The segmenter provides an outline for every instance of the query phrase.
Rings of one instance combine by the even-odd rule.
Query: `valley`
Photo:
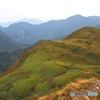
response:
[[[62,39],[66,36],[75,31],[78,29],[79,29],[86,26],[98,27],[99,24],[100,26],[100,17],[98,16],[93,16],[85,17],[81,15],[73,15],[75,16],[71,16],[66,19],[56,20],[51,20],[40,24],[34,25],[27,22],[19,22],[13,23],[7,27],[1,27],[2,31],[8,36],[12,39],[18,42],[25,44],[33,44],[42,39],[47,40],[57,40]]]
[[[100,44],[99,46],[100,40],[100,29],[99,29],[92,27],[84,27],[72,33],[61,40],[54,40],[56,41],[49,40],[45,40],[41,41],[38,43],[32,48],[26,51],[17,63],[14,64],[10,69],[0,76],[0,99],[3,100],[47,100],[47,98],[52,98],[48,100],[59,100],[59,98],[63,98],[67,96],[68,100],[75,100],[69,96],[69,91],[72,90],[81,90],[81,88],[88,90],[87,84],[91,84],[92,86],[92,81],[95,80],[95,81],[100,80]],[[71,88],[66,90],[68,92],[64,93],[62,89],[66,88],[68,85]],[[61,94],[58,94],[58,92],[57,93],[58,96],[54,96],[55,92],[61,90]],[[75,84],[75,83],[80,84],[77,88],[73,85],[71,85],[72,83]],[[98,100],[100,96],[100,94],[98,90],[99,95],[94,98]],[[93,97],[89,97],[87,98],[91,98]],[[64,94],[63,96],[61,95]],[[46,96],[44,97],[41,96]]]
[[[100,0],[0,0],[0,100],[100,100]]]

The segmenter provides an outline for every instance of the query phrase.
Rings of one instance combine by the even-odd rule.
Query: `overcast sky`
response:
[[[41,20],[45,20],[58,19],[66,19],[68,17],[76,14],[80,14],[84,16],[91,16],[93,15],[100,16],[100,0],[0,0],[0,22],[14,21],[18,19],[25,18],[23,17],[32,18],[37,18]]]

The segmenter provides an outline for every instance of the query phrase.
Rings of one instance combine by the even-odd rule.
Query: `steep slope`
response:
[[[21,23],[16,23],[11,25],[8,27],[3,29],[4,32],[11,38],[17,41],[24,43],[32,43],[42,39],[51,39],[51,40],[64,38],[64,35],[65,37],[68,33],[69,34],[78,29],[86,26],[96,26],[100,24],[100,17],[94,16],[88,17],[84,17],[80,15],[77,15],[70,17],[64,20],[52,20],[42,24],[38,25],[33,25],[26,23],[22,22],[24,23],[19,22]]]
[[[85,79],[89,79],[91,78],[100,79],[100,46],[98,45],[100,42],[100,30],[95,28],[89,27],[85,27],[73,33],[67,37],[62,40],[54,41],[45,41],[37,45],[32,49],[26,52],[16,64],[9,70],[4,74],[1,76],[0,81],[0,99],[11,100],[15,99],[16,100],[31,100],[30,98],[32,98],[32,100],[37,100],[38,98],[39,97],[53,92],[65,86],[71,82],[75,81],[75,79],[80,79],[78,78]],[[90,38],[83,38],[84,33],[84,37],[88,37]]]
[[[37,44],[39,44],[37,43],[35,44],[34,44],[26,48],[19,48],[9,52],[10,51],[6,51],[0,52],[0,75],[1,75],[13,66],[20,58],[26,51],[31,49],[32,48]],[[39,41],[40,44],[42,41]]]
[[[25,45],[10,39],[9,37],[0,30],[0,52],[3,51],[11,51],[18,48],[24,48],[28,46],[29,45]]]
[[[23,49],[18,49],[14,50],[11,52],[6,51],[2,52],[0,52],[0,74],[4,73],[5,72],[9,69],[10,69],[10,68],[14,63],[18,61],[18,60],[24,53],[27,49],[25,48]]]
[[[0,26],[0,30],[4,29],[2,28],[4,27]]]
[[[92,45],[92,42],[95,46],[100,47],[99,42],[100,44],[100,29],[98,29],[91,27],[85,27],[81,29],[74,32],[70,35],[63,39],[64,41],[64,39],[67,40],[65,39],[69,40],[73,40],[71,39],[76,40],[80,42],[81,42],[81,40],[86,42],[89,44],[87,45]]]
[[[3,29],[3,30],[8,36],[14,40],[21,42],[24,41],[24,43],[28,43],[26,44],[32,43],[33,45],[34,40],[35,42],[37,38],[37,34],[36,33],[38,32],[34,30],[36,29],[32,27],[34,26],[33,25],[25,22],[20,22],[18,23],[12,24],[6,28]],[[32,33],[35,31],[35,33],[35,34]]]
[[[73,82],[70,84],[69,84],[62,89],[51,94],[49,94],[45,96],[39,98],[38,100],[99,100],[100,98],[100,80],[95,79],[91,78],[91,79],[86,80],[88,79],[79,79],[74,82]],[[77,93],[81,92],[85,93],[92,92],[93,91],[98,93],[98,95],[96,96],[88,96],[85,94],[82,95],[84,96],[76,96],[78,95],[74,96],[70,96],[70,92],[72,92],[72,91]],[[31,97],[28,99],[32,100],[34,98]]]

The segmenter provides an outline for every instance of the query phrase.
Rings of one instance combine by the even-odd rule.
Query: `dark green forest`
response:
[[[27,49],[28,51],[28,48],[24,49],[18,49],[14,50],[11,52],[8,51],[0,52],[0,74],[1,74],[8,70],[14,63],[18,61],[18,60],[23,54]]]

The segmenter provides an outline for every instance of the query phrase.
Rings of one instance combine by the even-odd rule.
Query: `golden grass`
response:
[[[98,80],[96,78],[92,78],[90,79],[76,79],[76,82],[73,82],[64,87],[63,89],[55,92],[51,94],[38,98],[38,100],[98,100],[97,97],[93,97],[83,96],[78,96],[70,97],[69,94],[70,91],[75,91],[76,92],[89,90],[87,89],[89,88],[85,89],[86,87],[86,83],[88,87],[93,83],[93,81],[97,80],[96,81]]]

